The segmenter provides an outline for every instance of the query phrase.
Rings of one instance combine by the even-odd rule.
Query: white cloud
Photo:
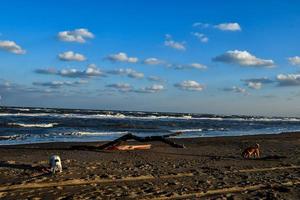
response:
[[[194,91],[202,91],[204,88],[204,86],[195,81],[191,80],[186,80],[180,83],[176,83],[174,86],[178,88],[183,90]]]
[[[53,74],[54,75],[58,73],[56,69],[54,68],[48,68],[46,69],[36,69],[35,72],[39,74]]]
[[[174,68],[179,70],[184,69],[195,69],[202,70],[207,69],[207,66],[199,63],[190,63],[192,64],[177,65],[173,66],[176,67]]]
[[[72,87],[84,84],[88,83],[86,82],[88,81],[80,80],[78,81],[72,81],[74,82],[68,81],[59,81],[43,82],[33,82],[33,85],[38,86],[48,87],[53,88],[60,88],[64,86],[72,86]]]
[[[255,78],[242,80],[244,83],[245,81],[246,86],[247,86],[252,89],[257,89],[255,90],[261,89],[264,84],[269,84],[274,82],[274,81],[269,79],[269,78],[264,77],[262,78]]]
[[[85,70],[69,69],[64,69],[59,72],[59,75],[67,77],[75,77],[73,78],[79,77],[83,77],[81,78],[88,77],[103,76],[104,74],[101,70],[92,65],[89,65]]]
[[[153,58],[148,58],[143,61],[144,64],[151,65],[157,65],[162,64],[165,62],[156,58],[152,57]]]
[[[140,79],[144,77],[144,74],[136,71],[130,68],[125,69],[121,68],[120,69],[116,69],[114,70],[108,71],[109,74],[118,75],[122,75],[127,76],[131,78],[133,78]]]
[[[274,61],[269,59],[264,59],[258,58],[246,51],[232,50],[234,51],[228,51],[223,54],[213,58],[213,61],[222,62],[230,64],[234,64],[242,66],[255,67],[274,67]]]
[[[117,83],[113,84],[109,84],[105,86],[108,88],[112,88],[120,92],[126,92],[143,93],[156,93],[161,91],[164,90],[164,86],[162,85],[155,84],[151,86],[139,88],[140,89],[134,89],[130,84],[124,83]]]
[[[249,95],[249,94],[246,89],[240,87],[234,86],[230,88],[225,88],[222,90],[228,92],[241,93],[245,95]]]
[[[80,70],[72,68],[68,69],[57,70],[53,68],[45,69],[38,69],[34,71],[39,74],[58,75],[63,77],[78,78],[87,78],[99,76],[104,76],[104,72],[103,72],[93,64],[91,64],[84,70]]]
[[[14,88],[14,84],[13,84],[9,81],[0,79],[0,89],[3,90],[12,90],[10,89]]]
[[[126,53],[122,52],[120,52],[116,54],[112,54],[106,57],[106,59],[107,59],[113,62],[123,62],[136,63],[138,62],[138,58],[136,57],[128,57]]]
[[[248,82],[259,82],[264,84],[273,83],[274,81],[266,77],[262,77],[264,78],[257,78],[245,79],[241,81]]]
[[[289,57],[288,60],[291,65],[300,65],[300,56],[296,56],[292,57]]]
[[[134,91],[134,92],[139,93],[156,93],[161,91],[164,90],[164,86],[162,85],[154,84],[154,85],[146,87],[141,88]]]
[[[211,25],[207,23],[195,22],[193,25],[193,27],[197,27],[206,28],[210,27]]]
[[[67,42],[72,42],[85,43],[86,41],[86,39],[90,39],[94,38],[94,34],[89,31],[88,29],[80,28],[81,29],[77,29],[70,31],[63,31],[58,33],[58,36],[59,40]]]
[[[197,32],[192,32],[191,34],[197,38],[200,42],[204,43],[208,42],[209,39],[205,34]]]
[[[28,95],[29,92],[31,96],[34,92],[36,94],[43,95],[53,93],[57,93],[57,90],[55,91],[48,89],[50,88],[45,89],[41,89],[33,87],[29,87],[23,84],[19,84],[11,82],[6,80],[1,80],[0,78],[0,93],[6,96],[12,96],[10,95],[21,97],[18,95],[21,95],[23,99],[24,95]]]
[[[164,45],[172,48],[177,50],[184,51],[186,50],[185,43],[183,42],[178,42],[173,40],[171,35],[167,34],[166,33],[166,38],[164,44]]]
[[[215,29],[216,28],[223,31],[241,31],[241,28],[239,24],[237,23],[220,23],[222,24],[214,25]]]
[[[207,66],[204,65],[199,63],[192,63],[189,65],[191,68],[200,69],[207,69]]]
[[[0,49],[2,49],[9,52],[16,54],[24,54],[27,52],[23,49],[13,41],[5,40],[1,41],[0,42]]]
[[[254,89],[258,89],[256,90],[261,89],[262,85],[262,83],[258,82],[248,82],[248,87]]]
[[[106,85],[106,87],[115,89],[119,91],[120,92],[131,92],[133,89],[131,85],[126,83],[115,83],[117,84],[112,84]]]
[[[280,74],[278,75],[277,75],[276,79],[278,83],[278,86],[300,86],[300,74]]]
[[[87,58],[83,55],[78,53],[76,53],[72,51],[67,51],[58,55],[59,59],[63,61],[85,61],[86,59]]]
[[[105,74],[94,64],[89,64],[86,70],[85,69],[85,74],[88,76],[102,76]]]
[[[230,23],[226,23],[216,24],[216,25],[205,23],[197,22],[193,24],[193,27],[208,28],[214,28],[224,31],[241,31],[242,29],[241,27],[238,23],[234,22]]]
[[[156,76],[149,76],[147,79],[150,81],[163,82],[165,81],[160,77]]]

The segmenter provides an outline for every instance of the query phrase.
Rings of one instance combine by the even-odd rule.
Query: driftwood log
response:
[[[185,148],[185,146],[181,144],[178,144],[168,139],[169,137],[174,136],[181,134],[181,132],[178,132],[170,134],[161,136],[153,136],[141,137],[131,134],[131,133],[124,135],[117,139],[110,142],[106,143],[102,145],[96,146],[80,145],[72,146],[71,149],[78,150],[103,150],[116,146],[120,145],[121,143],[126,141],[129,140],[135,140],[139,142],[146,142],[159,141],[167,144],[173,147],[178,148]]]

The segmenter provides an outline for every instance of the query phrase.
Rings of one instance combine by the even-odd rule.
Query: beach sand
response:
[[[230,137],[174,139],[178,144],[183,144],[188,148],[182,149],[173,148],[160,142],[151,142],[152,146],[151,150],[121,151],[94,151],[70,150],[70,146],[80,143],[56,143],[4,146],[0,146],[0,199],[125,199],[300,199],[300,133],[284,133],[286,134]],[[63,172],[55,175],[44,174],[42,169],[47,166],[49,156],[55,154],[60,155],[63,166]],[[251,159],[245,160],[240,156],[243,149],[258,142],[261,147],[261,159]],[[102,142],[85,143],[85,145],[98,145]],[[139,144],[136,142],[128,142],[132,144]]]

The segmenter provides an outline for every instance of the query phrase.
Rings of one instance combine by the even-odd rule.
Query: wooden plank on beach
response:
[[[96,179],[92,180],[80,179],[75,179],[57,182],[49,182],[29,183],[12,185],[4,186],[0,186],[0,192],[4,192],[14,190],[35,189],[41,188],[58,187],[68,186],[85,185],[94,184],[115,183],[119,182],[136,181],[141,181],[159,179],[169,179],[185,177],[191,177],[195,175],[192,173],[181,173],[179,174],[174,175],[154,176],[145,176],[131,177],[127,177],[119,179]]]
[[[237,186],[228,188],[216,189],[204,191],[197,192],[186,194],[170,196],[171,197],[166,197],[150,198],[153,200],[168,200],[177,199],[196,198],[200,198],[208,196],[225,194],[230,193],[239,193],[247,191],[251,191],[258,190],[266,188],[274,188],[280,186],[285,186],[289,187],[291,186],[300,185],[300,180],[295,180],[297,181],[291,181],[279,184],[261,184],[245,186]],[[144,200],[147,200],[147,198],[144,198]]]

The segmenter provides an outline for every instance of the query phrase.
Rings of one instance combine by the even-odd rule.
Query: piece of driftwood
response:
[[[136,136],[130,133],[122,136],[121,137],[117,139],[99,146],[94,146],[80,145],[72,146],[71,149],[78,150],[103,150],[108,149],[112,147],[120,145],[121,143],[126,141],[129,140],[135,140],[139,142],[146,142],[159,141],[167,144],[173,147],[178,148],[185,148],[185,146],[180,144],[178,144],[168,139],[168,137],[175,136],[181,134],[181,132],[178,132],[170,134],[161,136],[152,136],[142,137]]]

